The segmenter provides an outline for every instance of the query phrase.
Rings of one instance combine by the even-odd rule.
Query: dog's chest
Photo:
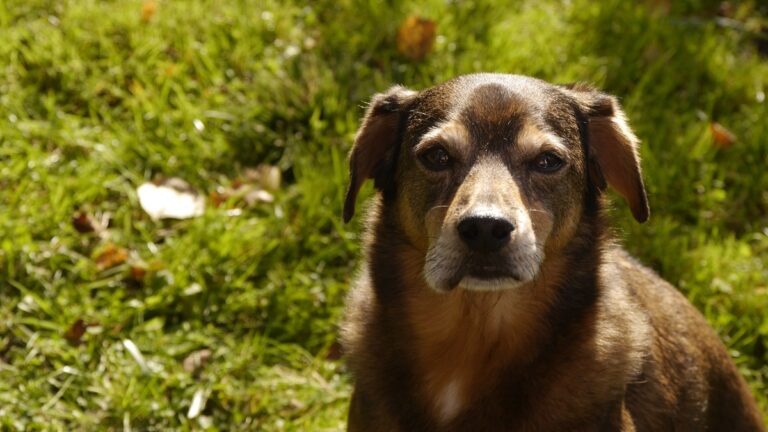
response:
[[[486,306],[475,302],[470,310],[441,310],[434,303],[430,315],[423,313],[419,317],[432,316],[430,320],[417,321],[418,358],[416,375],[422,377],[422,394],[431,410],[434,417],[439,423],[446,424],[456,418],[494,390],[498,384],[500,375],[514,363],[527,358],[530,352],[521,352],[522,347],[529,346],[527,328],[519,319],[522,315],[518,310],[505,307],[505,299],[496,298]],[[516,311],[518,316],[509,316]]]
[[[424,395],[430,407],[433,418],[440,424],[447,425],[465,413],[473,410],[484,401],[493,400],[492,396],[497,390],[504,367],[504,360],[490,360],[483,362],[481,358],[492,359],[493,355],[486,351],[476,352],[466,351],[464,356],[456,352],[447,351],[444,361],[454,367],[435,367],[432,373],[428,373],[423,384]]]
[[[458,378],[450,381],[436,392],[434,403],[438,418],[442,422],[447,422],[455,418],[465,405],[465,395],[462,381]]]

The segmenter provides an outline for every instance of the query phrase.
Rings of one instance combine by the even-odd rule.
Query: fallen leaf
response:
[[[257,203],[261,202],[270,203],[274,201],[274,196],[265,190],[258,189],[254,189],[245,194],[243,198],[247,205],[251,206]]]
[[[205,207],[205,198],[192,189],[184,180],[176,178],[170,178],[158,184],[150,183],[143,183],[137,190],[140,205],[153,220],[170,218],[177,219],[185,219],[202,215]]]
[[[187,414],[187,418],[192,419],[196,418],[202,411],[204,409],[206,400],[205,399],[205,395],[203,389],[198,389],[195,393],[189,409]]]
[[[176,70],[176,66],[175,64],[171,64],[167,66],[164,68],[163,73],[166,77],[170,77],[173,76]]]
[[[98,269],[103,270],[119,265],[126,261],[128,258],[128,251],[123,248],[110,243],[109,242],[101,251],[94,260]]]
[[[194,119],[193,121],[193,125],[195,129],[199,132],[203,132],[205,129],[205,124],[199,119]]]
[[[68,328],[63,337],[71,344],[76,346],[80,344],[82,336],[85,334],[87,327],[82,319],[78,319]]]
[[[142,267],[136,266],[132,266],[130,270],[130,277],[134,280],[139,282],[143,281],[144,278],[146,274],[146,269]]]
[[[415,16],[409,16],[400,25],[397,36],[397,49],[400,54],[412,60],[418,61],[423,59],[432,49],[436,35],[436,24],[434,21]]]
[[[328,351],[324,357],[328,360],[335,361],[340,359],[343,355],[343,351],[342,346],[339,341],[334,341],[334,343],[329,347]]]
[[[227,189],[220,187],[210,193],[208,198],[212,205],[217,208],[221,206],[231,195]]]
[[[146,267],[136,265],[132,265],[127,276],[124,280],[129,287],[137,289],[143,287],[144,281],[147,271]]]
[[[118,336],[122,333],[124,326],[123,324],[116,324],[110,329],[110,333],[113,337],[117,337]]]
[[[203,287],[198,283],[193,283],[188,286],[188,287],[184,289],[183,294],[186,296],[191,296],[203,292]]]
[[[75,229],[80,233],[87,233],[94,232],[95,228],[93,222],[87,213],[81,211],[75,214],[72,218],[72,224]]]
[[[715,143],[717,147],[723,148],[727,148],[731,146],[735,143],[737,139],[735,135],[730,131],[726,128],[720,124],[716,122],[712,122],[710,125],[710,131],[713,137]]]
[[[141,8],[141,19],[143,22],[147,22],[156,14],[158,5],[156,0],[143,0]]]
[[[149,367],[141,352],[132,340],[128,339],[124,339],[122,342],[123,345],[128,351],[137,363],[144,373],[151,371]]]
[[[281,172],[279,168],[275,166],[263,164],[253,168],[247,168],[244,172],[244,179],[238,179],[233,182],[233,187],[238,188],[243,184],[243,180],[249,183],[256,183],[268,191],[275,191],[279,190],[281,183]]]
[[[654,11],[664,16],[669,15],[671,8],[671,0],[646,0],[646,4]]]
[[[129,85],[129,89],[132,94],[138,96],[143,94],[144,92],[144,88],[140,82],[136,80],[130,80]]]
[[[282,177],[280,169],[275,166],[263,164],[253,168],[246,168],[241,177],[235,178],[227,185],[217,187],[215,191],[209,194],[209,201],[216,207],[220,207],[229,201],[229,206],[240,207],[248,207],[253,206],[259,203],[269,203],[274,202],[274,196],[271,192],[278,191],[281,185]]]
[[[195,351],[189,354],[183,361],[183,367],[185,371],[192,374],[198,372],[208,361],[212,355],[212,351],[209,349],[200,349],[202,350]]]
[[[109,212],[96,212],[94,215],[85,211],[79,211],[72,216],[71,223],[76,230],[81,233],[95,233],[100,237],[105,238],[109,236],[107,229],[108,229],[110,223],[111,213]]]

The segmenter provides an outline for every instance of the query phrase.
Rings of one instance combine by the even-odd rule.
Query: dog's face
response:
[[[452,289],[482,290],[511,288],[535,280],[548,254],[561,250],[573,235],[583,213],[587,195],[602,190],[607,182],[624,195],[638,220],[646,220],[648,210],[636,152],[637,140],[629,129],[615,99],[583,87],[563,87],[520,76],[480,74],[461,77],[418,93],[399,87],[374,97],[351,156],[351,181],[344,217],[350,219],[357,191],[365,178],[374,178],[377,186],[385,195],[385,205],[391,206],[407,241],[424,253],[424,278],[430,287],[443,292]]]

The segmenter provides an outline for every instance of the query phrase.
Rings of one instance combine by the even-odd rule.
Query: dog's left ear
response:
[[[590,179],[602,190],[606,182],[627,200],[635,219],[641,223],[646,221],[650,214],[645,188],[642,178],[638,152],[639,140],[631,130],[619,103],[615,97],[601,93],[584,84],[566,86],[581,106],[583,111],[588,117],[587,133],[589,146]]]
[[[354,214],[356,198],[363,183],[369,178],[373,178],[375,187],[380,190],[384,189],[387,177],[392,175],[391,171],[394,167],[395,150],[401,137],[404,117],[407,113],[410,104],[418,93],[401,86],[394,86],[387,91],[373,96],[355,140],[349,159],[350,171],[350,181],[344,204],[343,217],[345,223],[350,221]]]

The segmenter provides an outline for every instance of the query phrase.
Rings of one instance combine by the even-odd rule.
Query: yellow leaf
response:
[[[166,77],[170,77],[173,76],[176,70],[176,66],[175,64],[171,64],[167,66],[166,66],[163,72],[163,73]]]
[[[400,54],[412,60],[422,60],[432,49],[436,35],[436,24],[434,21],[415,16],[408,16],[402,23],[398,31],[397,38],[397,49]]]
[[[104,270],[121,264],[127,260],[128,256],[128,250],[110,243],[96,256],[95,263],[100,270]]]
[[[157,10],[157,0],[145,0],[142,2],[141,13],[141,19],[143,22],[147,22],[156,14]]]

